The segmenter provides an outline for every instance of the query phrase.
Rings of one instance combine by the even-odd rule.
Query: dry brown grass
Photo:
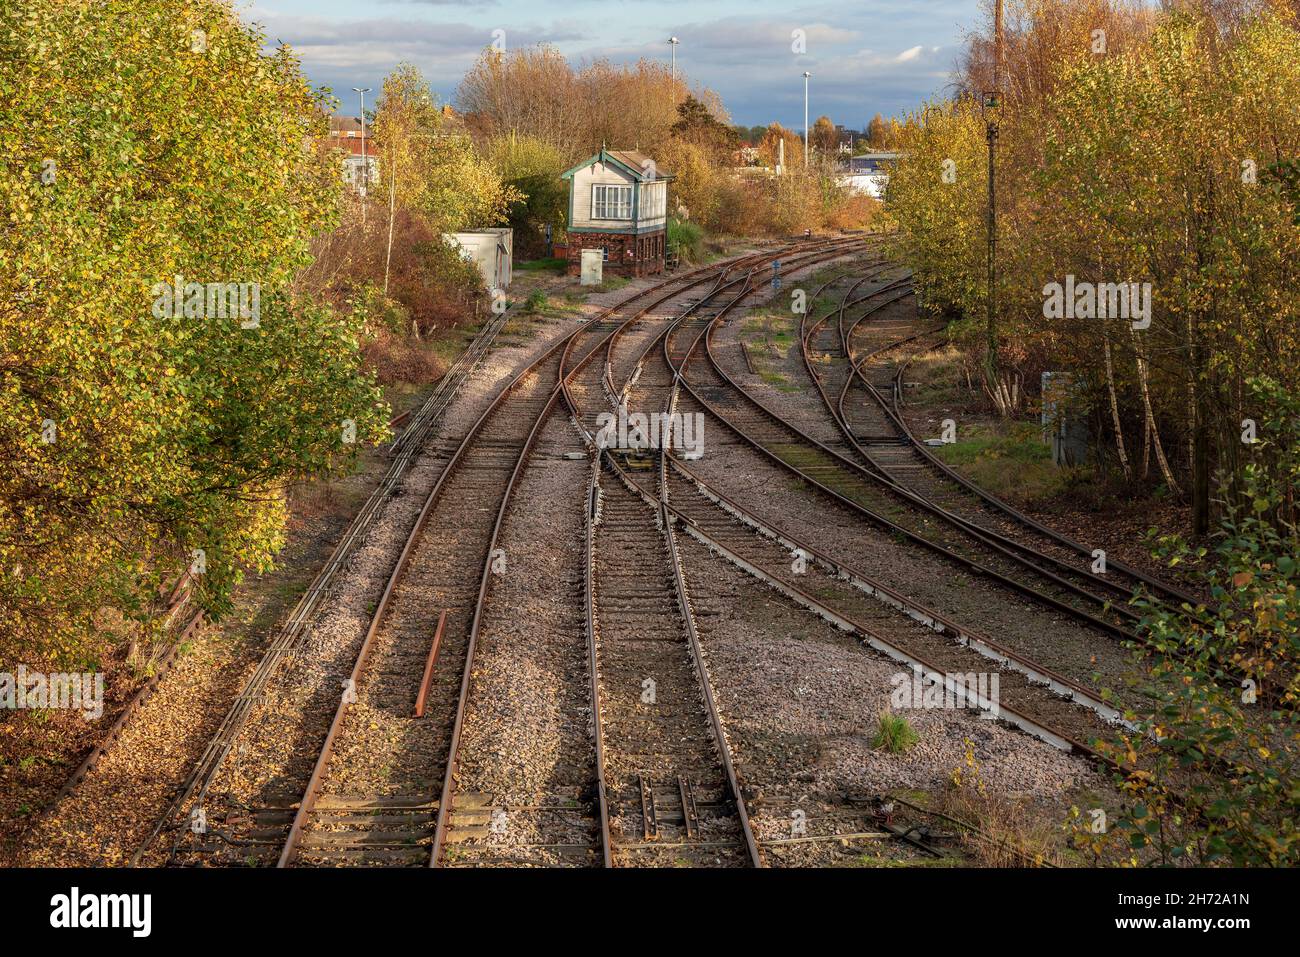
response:
[[[995,867],[1060,866],[1059,829],[1038,818],[1018,800],[989,792],[984,783],[974,755],[974,744],[967,738],[964,763],[953,771],[949,788],[938,797],[931,810],[970,827],[961,829],[963,848],[977,867]]]
[[[444,374],[446,366],[443,360],[438,356],[429,342],[397,335],[387,330],[379,330],[373,339],[364,346],[362,352],[368,367],[373,368],[380,384],[391,385],[400,382],[422,384],[434,382]]]

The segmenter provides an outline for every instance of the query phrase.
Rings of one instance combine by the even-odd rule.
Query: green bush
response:
[[[887,751],[891,753],[903,753],[918,743],[919,737],[906,719],[887,710],[882,710],[878,716],[877,727],[870,744],[874,749]]]
[[[676,251],[683,262],[699,263],[704,256],[704,229],[696,223],[670,216],[667,225],[667,246],[669,253]]]
[[[1300,483],[1300,399],[1274,380],[1250,379],[1253,401],[1271,410],[1260,422],[1259,438],[1237,489],[1221,488],[1227,504],[1203,583],[1209,600],[1177,610],[1140,596],[1135,603],[1143,613],[1138,632],[1146,642],[1140,654],[1166,690],[1155,713],[1138,721],[1138,730],[1107,746],[1126,771],[1119,782],[1125,801],[1106,836],[1077,827],[1075,841],[1101,857],[1108,852],[1126,856],[1131,862],[1293,866],[1300,862],[1300,794],[1300,721],[1294,709],[1300,698],[1300,531],[1291,519],[1290,504]],[[1159,549],[1171,565],[1208,552],[1173,536],[1159,540]]]

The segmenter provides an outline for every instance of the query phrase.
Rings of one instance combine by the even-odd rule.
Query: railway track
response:
[[[962,675],[960,658],[952,656],[954,644],[1001,662],[1020,674],[1011,676],[1010,690],[1014,703],[982,700],[981,694],[965,694],[967,702],[1062,749],[1086,756],[1113,771],[1130,772],[1107,754],[1099,751],[1090,743],[1109,732],[1108,724],[1122,723],[1133,729],[1118,713],[1081,685],[1025,657],[1007,653],[1010,649],[989,645],[988,640],[947,624],[934,630],[950,630],[948,648],[915,646],[907,647],[819,600],[831,590],[825,584],[815,598],[746,560],[696,528],[677,510],[668,519],[682,519],[685,529],[714,552],[845,630],[851,631],[875,649],[906,664],[936,687],[942,685],[961,699],[962,689],[952,687],[952,675]],[[685,373],[699,343],[703,341],[711,370],[742,394],[763,413],[763,421],[789,425],[784,419],[743,392],[719,364],[713,352],[711,338],[726,310],[711,323],[694,322],[685,346],[671,347],[672,336],[685,326],[676,323],[662,338],[664,360],[675,372],[669,408],[678,409],[678,394],[683,388],[717,418],[717,413],[701,400]],[[884,593],[854,570],[821,557],[837,578],[846,576],[877,597]],[[727,423],[731,431],[771,459],[778,457],[733,423]],[[782,539],[781,531],[761,524],[751,513],[740,517],[767,537]],[[908,608],[909,615],[934,629],[935,621],[928,610]],[[1027,692],[1035,685],[1056,695],[1057,701]],[[1175,803],[1186,805],[1185,795],[1178,788],[1168,795]],[[813,554],[811,547],[794,542],[795,555]],[[1217,765],[1215,773],[1230,777],[1236,771],[1227,765]],[[692,476],[707,498],[718,494]],[[794,426],[789,426],[803,441],[816,442]],[[665,509],[667,507],[667,478],[663,479]],[[805,473],[799,474],[813,485],[820,484]],[[1107,630],[1125,637],[1136,637],[1112,628]],[[1024,592],[1013,578],[1005,582]],[[1085,614],[1079,617],[1096,624],[1096,620]],[[1060,602],[1046,602],[1064,611]],[[855,302],[873,298],[870,292]],[[1186,781],[1181,787],[1194,786],[1195,782]],[[738,514],[733,502],[728,509]]]
[[[482,814],[585,815],[582,787],[522,806],[489,807],[491,796],[454,790],[457,753],[478,628],[493,569],[494,547],[514,487],[544,422],[557,406],[559,379],[567,361],[582,368],[603,339],[665,301],[699,285],[717,284],[738,265],[701,269],[643,290],[563,339],[512,380],[470,430],[427,499],[386,586],[336,704],[334,716],[300,797],[290,788],[264,792],[261,805],[236,807],[189,839],[182,833],[173,844],[172,863],[318,864],[435,862],[453,831],[459,859],[483,827]],[[201,810],[216,768],[198,767],[169,816],[173,825],[185,803]],[[449,523],[454,539],[427,547],[420,536],[437,510],[454,501],[462,521]],[[615,313],[655,294],[659,296],[624,320]],[[368,723],[392,732],[378,749]],[[417,699],[423,716],[417,722],[408,718]],[[442,781],[441,794],[431,794],[431,783]],[[453,516],[438,515],[437,528]],[[433,580],[436,588],[418,587]]]
[[[1127,618],[1105,597],[1095,594],[1087,586],[1034,561],[1020,550],[1003,544],[990,535],[954,522],[929,502],[890,481],[755,399],[721,364],[712,339],[718,324],[698,322],[676,327],[665,341],[665,350],[673,370],[680,370],[684,392],[694,404],[776,464],[856,511],[876,527],[909,540],[962,567],[1015,590],[1029,598],[1119,639],[1134,640]]]
[[[602,448],[589,495],[587,606],[600,803],[608,835],[606,863],[636,866],[742,866],[763,864],[724,728],[713,694],[672,529],[664,509]],[[614,387],[615,336],[605,345],[606,361],[601,374],[578,377],[564,386],[576,421],[593,446],[598,413],[626,402],[626,389]],[[752,271],[738,280],[719,285],[677,317],[677,323],[726,310],[750,294]],[[634,345],[626,353],[637,356],[660,334],[654,329],[621,332]],[[799,258],[791,266],[841,253],[838,246]],[[639,361],[621,367],[626,379],[634,381],[641,373]],[[725,305],[715,302],[720,294],[734,289]]]
[[[780,532],[763,525],[730,502],[724,502],[674,457],[659,458],[658,501],[645,478],[652,473],[631,471],[611,459],[609,465],[627,489],[641,497],[646,508],[659,507],[668,536],[675,526],[787,597],[862,638],[866,644],[907,664],[937,683],[946,684],[950,675],[987,667],[989,658],[1010,669],[1008,687],[1000,702],[976,702],[1056,746],[1097,758],[1097,753],[1083,740],[1109,733],[1119,715],[1084,688],[910,602],[851,568],[835,563]],[[656,345],[678,329],[704,329],[744,297],[744,292],[713,316],[686,315],[643,344],[635,362],[624,362],[624,368],[635,368],[640,391],[661,397],[664,412],[672,409],[677,383],[666,349],[663,361],[645,364],[646,357],[657,355]],[[813,556],[824,567],[806,581],[794,582],[790,554]],[[604,391],[611,406],[626,400],[630,380],[616,393],[611,382]],[[888,830],[867,835],[839,835],[825,839],[843,842],[892,834]],[[645,542],[644,528],[629,537],[629,541]],[[575,411],[590,421],[592,409],[579,407]],[[663,606],[650,609],[652,615],[664,620]],[[643,805],[640,823],[650,833]],[[791,840],[799,844],[820,839],[816,837]],[[684,788],[676,806],[685,808]],[[671,800],[672,788],[665,788],[665,798]],[[893,837],[906,837],[910,832],[905,829]]]
[[[527,851],[545,850],[584,855],[589,863],[599,854],[601,862],[615,861],[615,848],[631,848],[611,835],[624,834],[621,793],[616,785],[613,802],[607,783],[605,754],[620,755],[618,734],[600,735],[609,744],[600,746],[596,758],[597,770],[593,789],[575,785],[568,789],[558,804],[552,796],[524,808],[488,807],[489,795],[473,794],[463,801],[458,788],[459,750],[467,705],[471,700],[470,676],[490,579],[485,569],[475,610],[453,727],[431,854],[431,863],[482,864],[499,860],[491,848],[491,834],[499,824],[501,834],[514,826],[522,809],[545,823],[534,822],[527,830],[533,834],[559,834],[528,846]],[[683,831],[683,846],[698,849],[700,830],[709,831],[709,818],[701,819],[697,813],[695,781],[704,788],[703,806],[710,810],[721,796],[711,789],[714,782],[702,768],[708,762],[697,753],[679,762],[675,781],[662,785],[664,762],[673,759],[673,754],[656,753],[657,760],[646,760],[646,769],[638,773],[638,792],[642,817],[642,835],[655,835],[656,822],[675,782]],[[590,350],[579,355],[572,350],[576,339],[571,339],[560,354],[558,372],[550,403],[538,419],[539,423],[550,413],[571,379],[596,366],[591,361],[604,343],[607,358],[610,343],[644,317],[651,307],[644,308],[627,320],[609,320],[609,328],[599,330]],[[719,273],[704,296],[687,307],[689,312],[708,302],[713,296],[735,284],[747,285],[754,268],[774,257],[762,254],[744,258]],[[610,594],[619,594],[615,582],[644,577],[648,574],[640,565],[608,567],[598,563],[588,570],[593,577],[601,569],[610,585]],[[495,546],[516,483],[526,461],[526,453],[519,458],[502,498],[491,545]],[[678,597],[682,625],[689,639],[694,634],[688,600],[682,592]],[[740,824],[742,837],[749,833],[742,803],[733,788],[732,815]],[[582,831],[601,837],[598,847],[573,842],[572,834]],[[600,686],[601,658],[592,650],[590,657],[594,690]],[[668,713],[664,719],[677,730],[690,721],[689,714]],[[666,672],[680,691],[686,678],[669,667]],[[651,753],[655,745],[644,736],[636,744]],[[747,269],[739,280],[726,280],[730,272]],[[708,700],[707,676],[697,672]],[[588,634],[589,645],[595,648],[597,630]],[[715,862],[728,859],[724,852],[713,852]],[[602,591],[593,583],[589,593],[598,597]],[[595,706],[597,728],[601,727],[599,706]],[[675,741],[681,748],[689,737],[684,735]],[[729,766],[723,741],[723,766]],[[662,851],[664,843],[656,839],[654,846]],[[615,671],[627,661],[615,661]],[[653,571],[646,586],[653,587]],[[660,297],[653,305],[659,304],[669,297]],[[665,665],[673,661],[670,653]],[[618,626],[609,626],[615,634]]]
[[[385,502],[395,493],[423,444],[487,353],[512,312],[508,310],[486,323],[465,351],[454,360],[428,398],[409,419],[404,429],[388,449],[390,464],[379,484],[344,532],[326,562],[291,611],[203,751],[193,769],[130,860],[131,867],[140,865],[146,852],[166,829],[184,827],[183,812],[188,805],[201,809],[209,784],[230,756],[237,738],[266,696],[266,690],[271,681],[300,650],[309,623],[345,571],[380,516]]]
[[[800,338],[806,366],[827,409],[851,446],[866,464],[897,487],[919,495],[952,523],[989,537],[1062,575],[1074,577],[1113,602],[1126,600],[1143,588],[1169,602],[1195,601],[1195,596],[1109,557],[1104,572],[1095,571],[1096,550],[1049,528],[974,485],[937,458],[905,425],[898,410],[903,388],[902,367],[894,369],[886,358],[901,347],[933,335],[940,330],[917,330],[911,318],[883,318],[880,313],[903,296],[870,303],[854,316],[853,308],[872,297],[850,300],[850,288],[837,308],[803,327]],[[829,363],[814,363],[814,355],[830,356]],[[1119,611],[1133,621],[1136,613],[1120,606]]]
[[[601,485],[599,522],[594,537],[592,638],[596,647],[596,667],[601,690],[599,711],[613,863],[634,866],[758,866],[760,859],[713,701],[674,547],[659,517],[631,488],[607,471],[613,479]]]
[[[667,526],[676,525],[711,550],[796,603],[860,638],[865,644],[913,670],[926,681],[1009,723],[1051,744],[1115,767],[1090,742],[1112,735],[1122,716],[1090,689],[906,597],[855,568],[830,558],[794,535],[758,518],[708,485],[671,453],[660,460],[659,501]],[[687,385],[678,373],[711,326],[729,311],[725,308],[714,316],[685,316],[645,343],[633,364],[640,387],[652,396],[658,395],[665,412],[677,407],[679,388]],[[995,701],[972,694],[952,678],[986,671],[992,663],[999,667],[999,691]],[[613,465],[627,484],[652,504],[652,493],[628,471]],[[647,358],[658,354],[659,361],[646,364]],[[626,398],[628,382],[617,395]]]

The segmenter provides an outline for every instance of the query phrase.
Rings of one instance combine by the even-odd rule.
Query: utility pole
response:
[[[994,43],[993,88],[984,95],[988,162],[987,231],[987,265],[986,370],[990,389],[997,388],[998,360],[997,308],[996,299],[996,258],[997,236],[996,207],[996,144],[998,136],[998,110],[1001,105],[1001,77],[1003,34],[1002,30],[1003,0],[995,0],[994,17]]]
[[[674,106],[676,105],[676,47],[680,42],[679,38],[675,36],[670,36],[669,41],[672,54],[672,91]]]
[[[395,158],[394,151],[390,149],[389,154],[388,173],[390,180],[390,198],[389,221],[385,267],[384,292],[386,298],[388,294],[395,211],[395,190],[396,170],[395,165],[391,161]]]
[[[368,182],[368,162],[366,150],[366,132],[364,106],[364,95],[372,90],[368,88],[353,88],[353,91],[359,93],[360,101],[361,143],[362,151],[361,178],[361,185],[360,189],[362,220],[364,226],[366,219],[366,206],[365,201]]]
[[[809,152],[809,84],[810,72],[806,71],[803,74],[805,83],[804,124],[805,128],[804,143],[804,167],[806,168],[808,164]]]

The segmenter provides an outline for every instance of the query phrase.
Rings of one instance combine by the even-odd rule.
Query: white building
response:
[[[508,288],[512,278],[513,260],[513,231],[508,228],[489,228],[443,234],[443,240],[458,247],[463,258],[476,264],[489,291]]]
[[[854,191],[878,199],[882,198],[888,182],[888,172],[890,165],[901,156],[896,152],[875,152],[852,157],[848,161],[847,169],[839,175],[840,182]]]

